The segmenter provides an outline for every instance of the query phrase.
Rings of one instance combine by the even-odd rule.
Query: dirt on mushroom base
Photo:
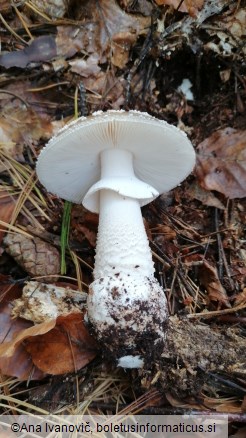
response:
[[[116,274],[112,277],[105,277],[95,281],[90,285],[88,301],[88,317],[90,330],[103,345],[104,356],[111,359],[115,363],[121,364],[121,359],[128,357],[138,357],[145,364],[151,363],[153,359],[157,358],[164,347],[166,330],[168,318],[166,303],[166,299],[162,289],[156,279],[143,278],[140,276],[134,277],[129,274]],[[126,368],[135,368],[132,361],[129,366],[125,365]]]
[[[157,363],[163,351],[163,343],[158,342],[155,346],[155,341],[159,341],[157,337],[155,338],[153,334],[153,330],[147,326],[145,332],[141,334],[137,337],[135,339],[134,357],[143,357],[144,352],[144,363]],[[116,328],[115,325],[107,326],[107,330],[104,334],[103,341],[103,346],[102,351],[103,357],[113,363],[115,363],[115,356],[110,348],[113,339],[115,338],[123,340],[129,338],[126,338],[126,331],[120,328]],[[118,357],[121,358],[132,356],[132,352],[129,348],[125,347],[120,344],[118,350]],[[98,335],[90,322],[87,326],[90,333],[98,339]],[[130,338],[135,335],[135,331],[128,330],[127,334]],[[163,323],[163,331],[167,331],[168,322]],[[98,343],[100,344],[100,340]]]

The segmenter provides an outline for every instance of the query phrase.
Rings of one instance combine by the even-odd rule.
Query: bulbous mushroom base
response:
[[[141,276],[133,276],[129,274],[115,274],[115,275],[95,280],[90,286],[88,301],[88,318],[91,329],[98,341],[102,343],[107,356],[116,361],[118,366],[126,368],[141,368],[144,364],[154,360],[162,350],[164,345],[168,314],[166,298],[161,287],[155,278],[141,278]]]

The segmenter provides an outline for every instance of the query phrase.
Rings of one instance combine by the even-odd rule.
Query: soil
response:
[[[1,189],[5,201],[0,206],[0,218],[8,231],[16,231],[10,226],[15,226],[50,245],[58,253],[64,202],[45,192],[44,188],[32,178],[37,156],[49,138],[74,116],[87,115],[97,110],[120,109],[145,111],[183,129],[199,152],[200,144],[218,131],[230,128],[246,133],[246,73],[244,39],[246,1],[219,0],[216,14],[208,0],[206,17],[202,20],[195,1],[187,12],[177,11],[165,2],[135,1],[67,2],[61,17],[53,16],[54,10],[41,10],[40,2],[35,2],[35,10],[21,4],[18,11],[7,2],[0,2],[0,11],[3,15],[1,32],[3,53],[0,57],[1,132],[4,145],[1,157]],[[30,393],[26,394],[25,384],[19,381],[20,400],[25,398],[32,403],[54,412],[64,403],[68,405],[91,396],[99,385],[98,381],[113,378],[110,394],[102,402],[95,397],[92,405],[101,412],[104,406],[111,406],[110,413],[117,409],[114,396],[115,387],[126,394],[124,408],[139,399],[138,413],[160,408],[211,409],[239,415],[239,421],[245,421],[246,381],[245,377],[246,269],[245,229],[246,205],[244,196],[230,196],[226,190],[209,189],[196,171],[176,189],[142,209],[156,267],[156,275],[166,293],[171,317],[166,346],[157,359],[146,370],[127,372],[117,370],[102,354],[85,367],[66,376],[42,375],[43,380],[29,382]],[[84,288],[91,284],[98,217],[74,205],[71,214],[70,248],[74,253],[66,258],[66,282],[75,277]],[[3,280],[0,293],[6,281],[22,286],[27,277],[31,279],[38,274],[26,269],[25,243],[22,236],[18,255],[20,264],[5,240],[1,247],[0,270]],[[240,148],[244,168],[233,174],[233,183],[238,177],[241,188],[246,186],[245,155],[246,145],[242,142]],[[24,179],[24,169],[28,169],[30,179],[21,182],[12,170],[13,163]],[[43,263],[41,275],[57,277],[59,269],[49,272]],[[192,97],[180,88],[185,79],[189,80]],[[20,204],[19,213],[11,202],[17,193]],[[210,176],[217,185],[216,175]]]

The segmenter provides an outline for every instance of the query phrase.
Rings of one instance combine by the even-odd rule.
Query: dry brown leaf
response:
[[[89,242],[92,247],[95,248],[96,244],[97,235],[96,232],[89,229],[87,227],[80,224],[77,224],[76,227],[77,231],[83,233],[85,237]]]
[[[135,43],[136,39],[136,35],[133,33],[134,34],[129,34],[129,32],[118,32],[112,39],[112,56],[111,58],[112,64],[119,68],[125,68],[123,67],[127,64],[129,57],[129,53],[131,46]]]
[[[215,301],[227,307],[231,307],[230,306],[226,292],[219,279],[217,269],[211,265],[208,261],[204,260],[202,265],[198,267],[199,279],[202,285],[206,288],[208,295],[210,301]]]
[[[196,16],[197,12],[201,9],[204,3],[204,0],[184,0],[178,10],[181,12],[189,13],[192,16]],[[180,0],[155,0],[158,5],[169,5],[174,7],[174,9],[177,9],[180,4]]]
[[[65,317],[58,317],[56,327],[47,333],[41,336],[29,338],[26,342],[26,349],[31,354],[34,364],[45,373],[57,375],[76,371],[85,366],[94,359],[97,353],[95,340],[90,336],[83,323],[83,314],[71,314]]]
[[[204,189],[203,189],[196,181],[188,185],[187,190],[186,188],[185,193],[189,198],[194,199],[194,198],[198,200],[204,204],[205,205],[218,208],[219,209],[224,210],[225,208],[221,201],[211,192],[208,191]]]
[[[45,374],[34,365],[31,357],[29,353],[25,349],[23,345],[19,345],[11,357],[0,357],[0,369],[2,374],[8,376],[17,377],[20,381],[33,380],[40,380],[44,378]]]
[[[108,102],[112,102],[114,109],[119,109],[124,104],[125,98],[124,94],[125,92],[125,79],[122,77],[116,78],[111,70],[106,72],[101,71],[96,78],[92,77],[84,78],[83,83],[86,89],[97,95],[97,103],[98,101],[98,97],[104,99]]]
[[[34,110],[29,107],[24,107],[20,108],[20,103],[19,99],[17,99],[19,107],[16,108],[10,104],[8,107],[3,109],[0,115],[0,126],[1,148],[9,153],[14,158],[22,162],[24,161],[23,154],[23,148],[25,144],[32,147],[34,143],[42,138],[47,139],[53,134],[53,128],[47,116],[41,118]],[[6,97],[5,93],[0,93],[0,100],[2,96]],[[0,166],[0,171],[4,170],[2,166]],[[6,105],[6,100],[4,100],[4,105]]]
[[[232,55],[236,57],[242,56],[246,54],[245,44],[243,43],[243,39],[246,35],[246,8],[240,5],[230,14],[224,14],[219,16],[218,26],[211,27],[208,31],[209,35],[217,37],[213,40],[217,43],[211,41],[206,44],[205,47],[214,51],[217,53],[225,55]]]
[[[21,79],[18,81],[10,81],[0,92],[0,105],[2,112],[1,119],[17,121],[29,123],[29,130],[34,129],[34,133],[37,128],[37,122],[40,117],[39,123],[40,123],[42,127],[45,122],[47,126],[42,134],[42,135],[46,140],[52,135],[52,131],[49,132],[49,123],[51,116],[47,114],[47,96],[47,90],[44,90],[44,93],[41,93],[42,87],[36,88],[37,82],[35,81]],[[20,108],[20,102],[27,104]],[[49,96],[52,91],[53,90],[49,90]],[[48,132],[44,133],[46,128]]]
[[[97,25],[93,23],[86,25],[82,27],[84,28],[66,25],[62,26],[57,26],[56,44],[57,52],[58,57],[70,58],[77,53],[86,51],[88,54],[97,53],[93,51],[93,45],[95,42],[95,30]]]
[[[91,246],[94,248],[96,244],[96,240],[98,225],[98,215],[91,213],[87,211],[83,210],[83,207],[78,205],[74,205],[72,210],[71,219],[71,233],[70,238],[79,242],[84,242],[85,239],[87,239]]]
[[[98,62],[103,63],[109,61],[116,66],[123,68],[128,60],[129,50],[136,41],[139,35],[146,34],[151,22],[151,18],[135,14],[128,14],[122,10],[115,0],[108,2],[108,0],[98,0],[96,7],[94,2],[88,3],[86,14],[88,18],[83,26],[76,28],[73,26],[58,26],[58,33],[56,39],[57,55],[67,58],[73,56],[79,52],[98,55]]]
[[[241,7],[232,14],[228,16],[224,15],[222,18],[222,22],[231,35],[235,37],[240,38],[246,35],[246,8]]]
[[[0,347],[1,351],[0,358],[0,369],[3,374],[16,377],[20,380],[35,379],[40,379],[44,377],[44,373],[37,369],[33,364],[31,357],[24,348],[22,344],[14,341],[18,333],[21,333],[33,325],[31,323],[20,318],[13,320],[11,317],[12,306],[11,301],[19,297],[21,293],[21,287],[18,285],[12,285],[9,281],[8,277],[0,276],[1,284],[0,289],[1,293],[0,316]],[[11,344],[14,345],[13,354],[9,357],[5,355]]]
[[[0,315],[0,325],[5,327],[5,331],[9,326],[8,333],[5,337],[4,341],[0,346],[0,369],[3,375],[14,376],[21,380],[34,379],[42,379],[45,374],[34,365],[30,355],[23,346],[22,342],[26,337],[33,336],[51,329],[55,325],[54,321],[47,323],[40,324],[39,326],[32,326],[30,322],[23,320],[19,318],[13,321],[10,316],[5,314],[5,316]]]
[[[14,211],[15,207],[15,200],[13,196],[10,196],[8,192],[4,190],[0,192],[0,220],[6,223],[6,224],[10,223],[13,211]],[[1,225],[0,236],[0,245],[1,245],[3,237],[5,233],[4,229],[6,228],[2,226]]]
[[[234,305],[236,306],[243,305],[245,304],[246,306],[246,288],[244,288],[243,291],[237,294],[236,293]]]
[[[139,35],[146,33],[151,23],[151,17],[145,17],[135,14],[126,14],[119,6],[115,0],[108,2],[108,0],[100,0],[99,3],[103,18],[101,22],[100,39],[102,45],[102,49],[113,49],[112,63],[122,69],[128,60],[128,54],[132,45],[137,39]],[[113,44],[111,47],[111,40]]]
[[[101,69],[98,65],[99,58],[97,54],[95,53],[96,54],[92,54],[86,59],[87,60],[78,58],[73,60],[68,63],[71,67],[71,71],[76,73],[83,77],[96,76],[98,75],[101,70]]]
[[[12,324],[10,324],[10,317],[12,308],[11,301],[20,297],[21,295],[21,289],[22,289],[20,285],[11,283],[11,277],[0,274],[0,342],[1,344],[6,341],[10,340],[13,336],[14,333],[19,331],[32,325],[28,322],[20,320],[16,321],[11,320]]]
[[[68,6],[68,1],[66,0],[46,0],[45,2],[42,0],[32,0],[32,3],[40,12],[45,14],[54,19],[61,18],[65,16]],[[31,8],[32,14],[33,12]]]
[[[197,405],[194,401],[192,402],[188,402],[190,401],[185,402],[185,400],[179,398],[168,392],[169,393],[165,393],[165,396],[170,404],[172,406],[176,408],[186,408],[190,409],[199,410],[200,408],[200,406],[198,402]]]
[[[215,132],[208,138],[198,145],[198,149],[196,170],[195,171],[201,186],[207,190],[215,190],[222,193],[227,197],[231,199],[236,198],[241,198],[246,196],[246,131],[239,131],[232,128],[226,128]]]
[[[237,413],[241,411],[240,406],[238,402],[233,400],[234,399],[222,399],[224,398],[219,399],[210,397],[205,397],[203,401],[204,406],[217,412]]]
[[[11,319],[12,305],[13,300],[20,298],[21,290],[20,286],[7,285],[1,287],[2,297],[0,308],[0,369],[3,374],[17,377],[21,380],[34,379],[40,379],[44,377],[44,373],[57,374],[73,371],[84,366],[96,356],[96,344],[94,340],[88,333],[84,325],[82,313],[74,313],[64,317],[64,316],[35,325],[21,318]],[[1,276],[0,280],[7,280],[9,279]],[[61,358],[58,364],[57,357]]]
[[[14,334],[12,340],[10,341],[5,342],[0,345],[0,357],[8,358],[12,357],[20,343],[21,343],[26,339],[30,337],[35,337],[39,335],[41,335],[49,331],[55,326],[56,322],[55,320],[50,320],[34,326],[32,325],[22,330],[16,334]],[[22,324],[26,323],[26,321],[22,320]]]
[[[3,15],[10,12],[11,10],[11,5],[9,1],[10,0],[1,0],[0,3],[0,11],[2,15],[3,13]]]
[[[158,224],[156,227],[151,229],[152,235],[153,233],[158,234],[162,234],[167,241],[175,239],[177,235],[176,231],[171,227],[167,225],[162,224]]]

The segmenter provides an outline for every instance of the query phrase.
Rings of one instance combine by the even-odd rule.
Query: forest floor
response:
[[[36,413],[178,413],[202,411],[230,414],[230,436],[245,437],[246,429],[241,423],[246,421],[246,375],[242,364],[235,370],[223,363],[221,369],[210,362],[206,370],[201,370],[198,364],[189,364],[198,378],[184,386],[184,379],[164,379],[163,363],[155,364],[150,374],[118,369],[106,359],[84,327],[82,313],[77,311],[76,299],[85,302],[85,295],[92,280],[98,217],[78,205],[71,205],[45,191],[35,175],[35,164],[42,147],[61,128],[76,117],[88,115],[98,110],[119,109],[144,111],[185,131],[196,149],[197,163],[193,173],[179,186],[142,209],[158,277],[167,295],[170,314],[173,318],[185,318],[198,329],[196,341],[202,347],[199,330],[205,327],[211,335],[220,334],[222,346],[235,344],[235,363],[241,361],[242,346],[246,347],[246,241],[245,234],[246,212],[246,72],[245,57],[246,1],[206,0],[73,1],[53,0],[46,3],[38,0],[15,2],[0,0],[1,40],[0,71],[0,227],[0,294],[0,334],[1,404],[3,412],[14,413],[21,411]],[[52,320],[34,316],[32,296],[35,291],[47,291],[45,284],[69,293],[75,311]],[[179,353],[169,362],[181,361],[187,376],[190,369]],[[29,286],[29,296],[20,297]],[[193,337],[191,327],[184,336]],[[198,352],[194,343],[194,358]]]

